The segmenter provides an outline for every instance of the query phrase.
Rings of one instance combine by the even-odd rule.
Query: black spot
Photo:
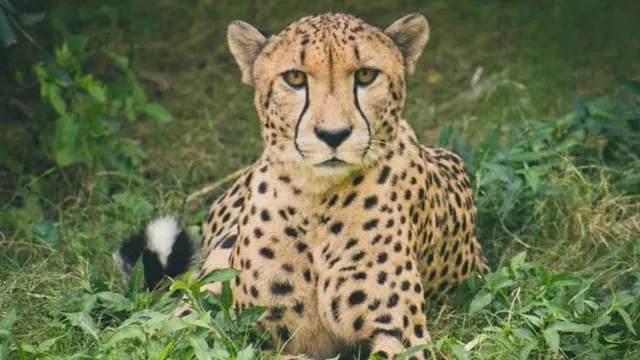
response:
[[[379,264],[383,264],[388,260],[388,256],[386,252],[382,252],[378,254],[377,259],[377,263]]]
[[[358,244],[358,239],[352,238],[348,240],[345,246],[345,250],[347,250],[353,247]]]
[[[277,330],[278,336],[282,341],[285,341],[289,339],[290,338],[290,334],[288,329],[284,326],[279,326]]]
[[[352,184],[353,186],[357,186],[358,185],[363,181],[364,177],[362,175],[358,175],[353,179]]]
[[[352,276],[354,280],[365,280],[367,277],[366,273],[362,272],[356,272],[358,273],[354,273]]]
[[[303,274],[305,281],[310,283],[312,279],[311,276],[311,272],[308,268],[307,270],[305,270]]]
[[[286,227],[284,231],[287,236],[295,238],[296,236],[297,238],[298,233],[295,229],[290,227]]]
[[[401,290],[404,291],[408,291],[411,285],[409,281],[407,280],[403,280],[401,284]]]
[[[352,192],[344,199],[343,203],[343,207],[346,207],[350,205],[353,201],[357,195],[357,193],[356,192]]]
[[[257,238],[261,238],[264,234],[260,228],[255,228],[254,231],[254,236]]]
[[[387,180],[389,176],[391,169],[389,166],[385,165],[380,173],[380,174],[378,178],[378,184],[384,184]]]
[[[271,285],[271,291],[273,295],[285,295],[290,293],[294,290],[292,284],[286,281],[274,281]]]
[[[355,290],[357,291],[352,292],[349,297],[348,300],[350,306],[358,305],[362,303],[366,300],[367,296],[364,292],[360,290]]]
[[[378,200],[377,196],[373,195],[366,198],[365,197],[364,204],[364,208],[366,209],[370,209],[375,206],[378,202]]]
[[[304,303],[297,301],[295,305],[293,307],[294,312],[295,312],[301,316],[304,310]]]
[[[358,331],[362,329],[364,325],[364,320],[362,316],[358,316],[354,322],[353,325],[354,330]]]
[[[366,254],[365,252],[361,251],[352,256],[352,261],[357,262],[363,259]]]
[[[403,267],[400,265],[399,264],[396,268],[395,272],[396,276],[399,276],[402,272],[403,271]]]
[[[368,231],[369,231],[377,227],[379,220],[377,219],[372,219],[363,224],[363,230]]]
[[[386,282],[387,278],[387,273],[383,271],[381,271],[377,276],[377,283],[381,285],[382,285]]]
[[[383,324],[387,324],[391,322],[391,315],[389,314],[384,314],[375,318],[375,322],[381,323]]]
[[[278,321],[282,319],[285,310],[284,307],[278,306],[276,306],[271,308],[270,307],[268,315],[266,317],[267,320],[272,321]]]
[[[267,184],[265,182],[261,182],[258,187],[258,191],[261,195],[262,194],[266,193],[267,189]]]
[[[419,338],[423,338],[424,334],[423,327],[420,325],[416,324],[415,326],[414,324],[414,332],[415,336]]]
[[[296,248],[299,253],[304,252],[308,247],[305,243],[301,242],[297,242],[296,244]]]
[[[271,218],[269,213],[265,208],[263,211],[262,209],[260,216],[262,221],[267,222],[271,220]]]
[[[415,285],[414,283],[414,292],[417,293],[421,293],[422,291],[422,287],[420,283],[416,283]]]
[[[331,310],[334,321],[339,322],[340,318],[340,297],[334,297],[331,302]]]
[[[380,305],[380,300],[376,299],[374,301],[370,303],[368,307],[370,309],[368,310],[375,311]]]
[[[294,271],[293,266],[290,264],[284,263],[281,267],[283,270],[289,273],[293,273]]]
[[[334,195],[329,201],[327,205],[329,207],[330,207],[334,206],[338,199],[338,196],[336,195]]]
[[[264,247],[259,250],[259,254],[265,258],[269,259],[273,259],[274,257],[274,252],[269,248]]]
[[[443,277],[447,275],[449,269],[447,265],[446,265],[441,269],[440,276],[441,277]]]
[[[232,235],[230,236],[229,236],[222,242],[221,247],[223,249],[228,249],[234,246],[234,245],[236,241],[237,237],[236,235]]]
[[[240,197],[242,198],[238,198],[232,205],[234,208],[238,208],[242,206],[244,202],[244,198]],[[229,215],[228,213],[227,215]]]
[[[397,328],[389,329],[383,329],[379,328],[375,330],[374,331],[372,335],[374,337],[379,334],[383,334],[391,336],[399,340],[402,340],[402,333],[401,329]]]
[[[386,305],[388,309],[389,308],[393,308],[393,307],[397,306],[397,305],[399,301],[399,295],[395,293],[389,297],[389,298]]]
[[[335,222],[335,223],[331,225],[330,231],[334,234],[336,235],[340,233],[343,227],[343,223],[339,222]]]
[[[256,287],[255,286],[251,286],[250,291],[251,295],[255,298],[257,299],[259,295],[259,293]]]

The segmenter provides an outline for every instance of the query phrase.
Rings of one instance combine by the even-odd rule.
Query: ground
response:
[[[223,186],[187,202],[187,196],[253,162],[260,154],[261,139],[250,88],[241,84],[240,75],[227,48],[224,31],[231,20],[240,19],[276,31],[302,15],[330,10],[350,12],[382,27],[404,14],[416,11],[423,13],[431,23],[431,39],[409,83],[405,114],[423,143],[435,142],[445,124],[453,124],[466,142],[473,144],[495,124],[518,123],[533,117],[551,121],[570,111],[574,94],[590,99],[612,90],[620,81],[640,78],[637,12],[640,6],[634,1],[616,2],[616,8],[598,0],[552,2],[495,0],[481,4],[444,1],[355,1],[347,5],[329,0],[300,5],[295,1],[239,3],[231,5],[205,0],[185,4],[171,0],[150,1],[138,0],[136,5],[154,15],[160,21],[157,31],[137,33],[134,39],[142,77],[151,95],[173,111],[177,120],[161,125],[142,122],[124,129],[152,154],[144,170],[150,182],[139,183],[108,172],[92,177],[58,169],[12,178],[11,185],[0,190],[2,212],[14,219],[11,231],[0,231],[0,316],[17,307],[19,318],[12,331],[24,342],[35,344],[55,336],[72,337],[60,316],[61,302],[67,295],[81,293],[101,282],[116,289],[126,287],[109,256],[121,239],[153,216],[167,212],[179,213],[192,226],[201,222],[212,199],[223,191]],[[618,267],[632,273],[638,269],[638,257],[628,245],[640,238],[637,226],[637,199],[613,193],[605,171],[595,180],[583,180],[580,175],[555,175],[554,182],[577,184],[566,195],[576,213],[567,214],[566,209],[538,202],[535,217],[543,221],[535,231],[510,236],[499,226],[485,230],[482,244],[498,243],[488,255],[493,269],[510,264],[515,253],[528,249],[528,259],[539,261],[545,269],[569,271],[607,290],[616,281],[608,270]],[[485,334],[484,339],[498,339],[491,314],[479,319],[466,314],[471,297],[430,310],[432,338],[450,339],[453,343],[445,353],[450,357],[458,356],[455,349]],[[96,205],[90,197],[94,181],[105,176],[119,183],[126,193]],[[37,241],[32,225],[44,217],[53,221],[60,240],[53,247]],[[90,346],[89,336],[81,341],[63,340],[56,350],[63,355]],[[469,89],[474,73],[481,72],[480,83],[488,89],[477,96]],[[483,353],[482,358],[500,358],[500,351],[519,353],[505,345]],[[628,359],[638,356],[638,339],[629,343]],[[603,200],[595,204],[581,203],[586,193]],[[13,149],[21,154],[28,150],[28,142]],[[637,324],[639,311],[629,315],[631,323]],[[498,321],[504,333],[516,330]]]

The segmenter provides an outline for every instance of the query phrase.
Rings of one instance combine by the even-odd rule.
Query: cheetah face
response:
[[[405,74],[412,73],[428,37],[428,25],[423,15],[413,14],[402,18],[383,31],[349,15],[339,14],[324,14],[300,19],[275,36],[267,38],[249,24],[237,21],[229,25],[228,38],[231,51],[241,68],[243,82],[255,87],[255,102],[262,124],[262,133],[265,149],[272,159],[283,164],[297,165],[301,171],[309,171],[315,175],[339,177],[375,164],[395,137],[405,98]]]

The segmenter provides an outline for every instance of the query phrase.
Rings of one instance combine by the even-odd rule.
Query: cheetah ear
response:
[[[414,72],[416,64],[429,38],[429,26],[426,19],[422,14],[414,13],[405,16],[397,20],[384,31],[394,42],[401,52],[404,58],[406,73],[411,74]]]
[[[261,50],[268,41],[267,37],[257,29],[248,23],[241,21],[232,21],[228,27],[227,34],[227,38],[230,50],[240,68],[242,75],[242,82],[250,86],[254,85],[253,80],[253,66],[256,59]]]

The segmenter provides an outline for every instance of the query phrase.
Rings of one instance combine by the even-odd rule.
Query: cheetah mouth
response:
[[[316,166],[322,167],[335,168],[344,166],[348,165],[348,163],[335,157],[332,158],[321,163]]]

